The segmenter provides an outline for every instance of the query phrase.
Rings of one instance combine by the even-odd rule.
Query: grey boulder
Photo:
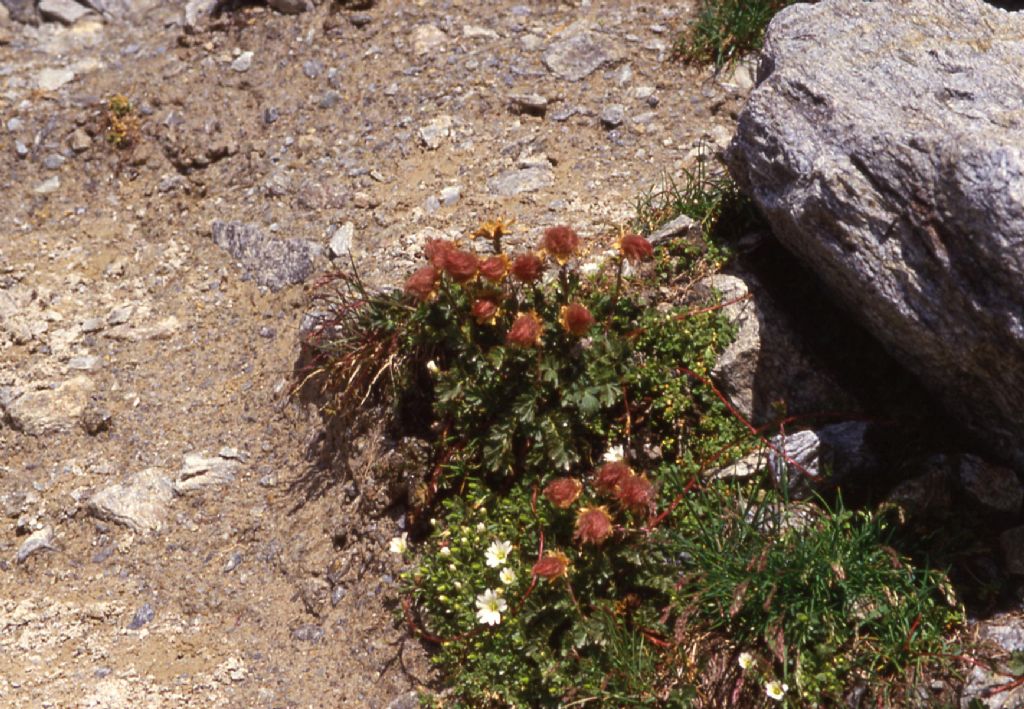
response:
[[[725,155],[731,174],[766,216],[779,240],[812,268],[837,296],[996,458],[1024,469],[1024,258],[1024,48],[1024,16],[996,9],[978,0],[909,0],[898,2],[831,1],[793,5],[779,13],[770,25],[758,73],[759,84],[741,115],[736,136]]]

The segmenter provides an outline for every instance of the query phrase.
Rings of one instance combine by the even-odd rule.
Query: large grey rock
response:
[[[869,426],[866,422],[852,421],[828,425],[816,430],[803,430],[791,434],[774,436],[768,455],[768,467],[776,484],[781,488],[787,488],[789,497],[796,499],[806,498],[813,492],[823,492],[848,479],[877,467],[879,458],[868,441]]]
[[[124,483],[109,486],[94,494],[87,503],[88,512],[97,518],[125,526],[138,533],[160,531],[164,526],[167,508],[174,496],[174,489],[171,483],[160,470],[151,467],[136,474]]]
[[[212,236],[215,243],[226,250],[239,261],[245,272],[245,279],[253,279],[259,284],[276,291],[286,286],[301,283],[313,273],[316,258],[323,254],[323,247],[308,241],[299,239],[277,239],[266,236],[256,225],[237,222],[214,221],[212,227]]]
[[[770,25],[758,76],[759,82],[740,118],[737,134],[725,156],[733,176],[766,215],[780,241],[802,258],[897,358],[901,360],[996,457],[1024,467],[1024,266],[1024,88],[1024,17],[995,9],[978,0],[906,0],[902,2],[827,1],[794,5],[779,13]]]
[[[993,669],[985,663],[974,663],[966,679],[960,700],[960,709],[969,709],[979,706],[989,709],[1017,709],[1024,705],[1024,687],[1010,685],[1016,678],[1017,672],[1013,667],[1013,661],[1024,649],[1024,618],[1014,613],[996,614],[989,619],[978,621],[972,629],[977,641],[984,646],[981,657],[996,658]],[[989,692],[1005,685],[1011,686],[1007,690]]]

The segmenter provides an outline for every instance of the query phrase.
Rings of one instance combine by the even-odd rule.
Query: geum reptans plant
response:
[[[436,650],[434,657],[460,706],[550,706],[596,702],[601,706],[792,705],[840,698],[846,685],[867,676],[883,681],[938,648],[934,632],[955,615],[934,599],[935,577],[894,569],[882,527],[872,518],[825,512],[798,534],[763,519],[779,498],[756,479],[743,483],[711,482],[704,475],[709,465],[725,465],[759,441],[728,409],[707,380],[716,356],[730,341],[733,329],[713,304],[660,300],[659,289],[711,267],[701,254],[721,253],[705,246],[669,247],[692,261],[667,268],[644,237],[621,230],[608,251],[592,248],[576,229],[561,224],[543,229],[531,248],[508,250],[511,220],[490,220],[461,241],[431,240],[424,247],[425,264],[408,277],[401,292],[372,296],[360,290],[364,310],[347,300],[342,333],[319,343],[320,351],[344,359],[326,369],[340,382],[354,366],[358,376],[334,409],[368,401],[419,399],[431,412],[418,431],[432,440],[433,458],[415,502],[411,537],[392,540],[391,550],[413,561],[403,576],[403,620]],[[831,568],[825,554],[847,571],[841,585],[871,610],[852,640],[838,631],[852,601],[829,584],[795,583],[769,591],[775,578],[795,579]],[[912,606],[925,633],[900,635],[900,622]],[[883,581],[898,591],[890,598],[870,584]]]

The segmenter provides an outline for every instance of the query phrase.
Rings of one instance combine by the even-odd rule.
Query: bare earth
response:
[[[400,561],[387,553],[388,540],[401,532],[402,510],[376,491],[315,469],[319,417],[289,400],[308,288],[329,265],[331,239],[373,283],[395,282],[419,260],[422,241],[439,232],[460,235],[498,214],[518,219],[518,238],[530,243],[543,227],[565,222],[594,238],[629,219],[636,197],[664,176],[693,164],[699,138],[723,145],[750,78],[747,68],[727,80],[670,61],[671,42],[694,11],[689,2],[421,1],[382,0],[361,11],[330,2],[293,17],[242,3],[186,32],[181,25],[183,2],[120,1],[110,17],[28,27],[0,16],[0,703],[8,707],[415,706],[415,690],[439,691],[423,646],[409,636],[396,615]],[[267,239],[298,239],[298,264],[254,247],[230,252],[213,241],[214,221],[251,223]],[[107,101],[116,93],[129,97],[140,123],[132,147],[117,149],[106,140]]]

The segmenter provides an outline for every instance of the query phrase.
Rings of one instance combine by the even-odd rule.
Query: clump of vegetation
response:
[[[118,94],[109,99],[104,117],[106,140],[116,148],[130,148],[138,142],[140,127],[140,120],[130,100],[125,96]]]
[[[711,63],[717,68],[761,47],[766,26],[777,12],[798,0],[701,0],[696,20],[677,42],[675,51],[686,61],[697,63]]]
[[[407,560],[402,618],[436,649],[434,660],[446,675],[457,706],[811,706],[841,702],[853,690],[883,703],[895,700],[919,678],[946,669],[946,635],[963,620],[941,572],[916,567],[890,545],[894,527],[884,515],[819,504],[796,509],[767,480],[717,481],[707,473],[764,443],[729,409],[707,377],[734,331],[716,303],[666,300],[664,293],[716,269],[729,253],[715,235],[746,218],[731,184],[700,167],[683,181],[640,199],[634,229],[645,232],[684,212],[704,227],[655,251],[643,235],[622,229],[610,250],[595,253],[570,226],[549,226],[532,249],[508,252],[509,221],[487,222],[461,243],[436,239],[425,244],[425,264],[408,277],[401,292],[370,293],[350,274],[320,293],[318,308],[332,314],[309,340],[318,357],[315,374],[331,397],[326,410],[344,417],[367,405],[391,402],[397,412],[413,398],[427,404],[435,461],[419,496],[412,536],[392,539],[391,551]]]

